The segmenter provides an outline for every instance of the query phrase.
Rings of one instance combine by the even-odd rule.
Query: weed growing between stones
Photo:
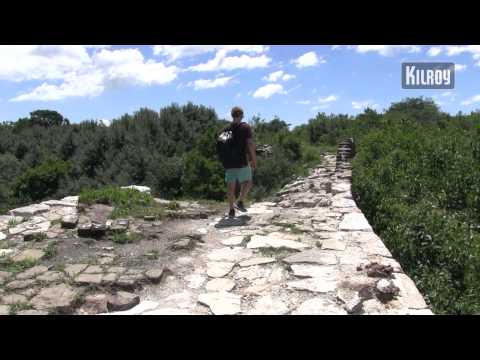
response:
[[[122,233],[118,234],[113,234],[112,237],[112,241],[115,243],[120,244],[124,244],[138,242],[142,238],[142,234],[136,233],[128,233],[130,234],[125,233]]]
[[[8,258],[4,259],[0,258],[0,270],[10,272],[15,274],[21,272],[34,266],[38,264],[38,261],[30,260],[29,259],[21,261],[15,262],[12,259]]]
[[[34,309],[32,305],[28,303],[23,303],[23,302],[21,303],[16,303],[10,306],[9,313],[10,311],[10,315],[17,315],[15,314],[21,311],[30,310]]]
[[[45,255],[45,259],[51,259],[56,256],[58,252],[56,247],[57,243],[55,242],[50,242],[44,250]]]

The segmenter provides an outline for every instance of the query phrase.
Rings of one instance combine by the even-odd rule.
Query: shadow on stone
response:
[[[220,228],[236,226],[242,226],[246,225],[250,219],[252,218],[247,215],[243,215],[233,218],[222,218],[218,223],[214,225],[216,229],[217,228]]]

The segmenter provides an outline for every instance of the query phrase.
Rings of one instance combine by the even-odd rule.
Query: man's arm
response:
[[[253,137],[252,139],[251,137],[247,139],[247,144],[248,152],[251,163],[252,170],[256,168],[256,147],[253,141]]]

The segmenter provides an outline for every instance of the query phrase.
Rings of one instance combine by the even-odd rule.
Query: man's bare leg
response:
[[[227,186],[227,191],[229,206],[229,210],[234,209],[235,194],[236,182],[229,182]]]
[[[252,181],[246,181],[241,184],[241,191],[239,196],[238,201],[244,201],[245,198],[248,193],[252,187],[253,184]]]

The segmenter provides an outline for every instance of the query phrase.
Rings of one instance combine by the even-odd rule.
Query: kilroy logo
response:
[[[402,63],[402,89],[453,89],[455,84],[455,67],[454,63],[445,63],[437,62],[433,63],[427,62],[410,62],[406,63]]]

